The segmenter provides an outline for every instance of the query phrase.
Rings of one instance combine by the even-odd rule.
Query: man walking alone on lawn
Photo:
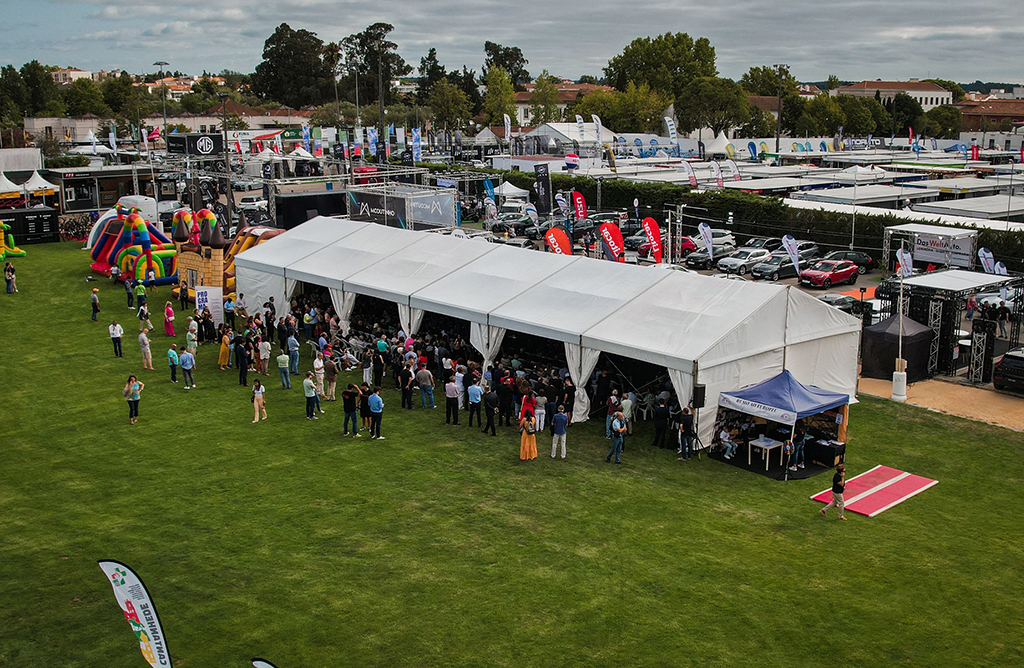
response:
[[[624,439],[624,432],[626,431],[625,422],[621,412],[616,412],[613,416],[611,425],[612,437],[612,446],[606,458],[606,462],[610,463],[613,455],[615,456],[615,463],[620,464],[621,455]]]
[[[551,458],[555,458],[559,444],[561,447],[561,459],[566,459],[566,440],[568,421],[568,415],[566,414],[565,407],[560,405],[557,413],[551,418],[552,438],[552,443]]]
[[[834,475],[832,485],[832,501],[820,510],[821,516],[826,516],[829,509],[833,507],[837,508],[838,512],[838,518],[844,521],[846,520],[844,512],[845,504],[844,500],[845,482],[845,465],[839,464],[836,468],[836,472]]]

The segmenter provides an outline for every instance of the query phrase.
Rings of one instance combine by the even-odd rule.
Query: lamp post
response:
[[[163,118],[163,136],[165,143],[165,154],[167,151],[167,126],[166,103],[166,91],[163,72],[168,63],[164,61],[157,61],[152,65],[160,67],[160,75],[162,96]]]
[[[222,122],[224,165],[226,175],[225,178],[225,184],[227,220],[223,223],[227,231],[231,229],[232,217],[233,191],[230,178],[231,172],[229,157],[227,130],[226,102],[229,96],[226,92],[218,92],[217,94],[222,103]]]
[[[777,108],[778,114],[775,141],[775,148],[776,154],[780,154],[780,140],[781,128],[782,106],[782,96],[783,74],[784,71],[788,73],[788,65],[782,64],[775,64],[778,77],[778,87]],[[781,164],[781,158],[778,163]]]
[[[390,139],[389,134],[385,125],[385,108],[383,78],[383,58],[384,54],[383,39],[378,45],[378,96],[379,116],[377,157],[379,163],[386,163],[387,159],[386,154]],[[381,134],[384,134],[384,141],[381,142]],[[383,143],[384,150],[382,154],[381,148],[382,142]]]

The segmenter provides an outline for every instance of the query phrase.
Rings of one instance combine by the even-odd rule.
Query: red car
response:
[[[800,274],[800,284],[827,289],[834,284],[846,282],[851,285],[855,284],[859,275],[857,265],[847,260],[820,260],[814,263]]]
[[[676,246],[676,257],[684,257],[698,248],[693,240],[688,237],[684,237]],[[638,256],[646,258],[651,255],[651,246],[650,241],[644,241],[638,248]],[[664,237],[663,239],[663,252],[667,257],[667,247],[664,246]]]

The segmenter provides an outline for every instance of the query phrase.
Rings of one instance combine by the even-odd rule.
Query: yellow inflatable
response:
[[[0,223],[0,260],[8,258],[25,256],[26,252],[17,247],[14,240],[13,234],[10,233],[10,225],[4,223]]]

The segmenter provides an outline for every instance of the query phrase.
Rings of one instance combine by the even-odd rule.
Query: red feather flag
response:
[[[604,224],[598,229],[604,243],[604,251],[609,260],[620,262],[624,262],[624,245],[622,235],[618,226],[613,223],[609,222]]]
[[[651,217],[643,218],[642,225],[651,246],[651,250],[655,263],[661,263],[663,256],[663,249],[661,243],[660,228],[657,222]]]
[[[552,227],[545,233],[544,237],[547,244],[555,254],[572,255],[572,245],[565,231],[559,227]]]

